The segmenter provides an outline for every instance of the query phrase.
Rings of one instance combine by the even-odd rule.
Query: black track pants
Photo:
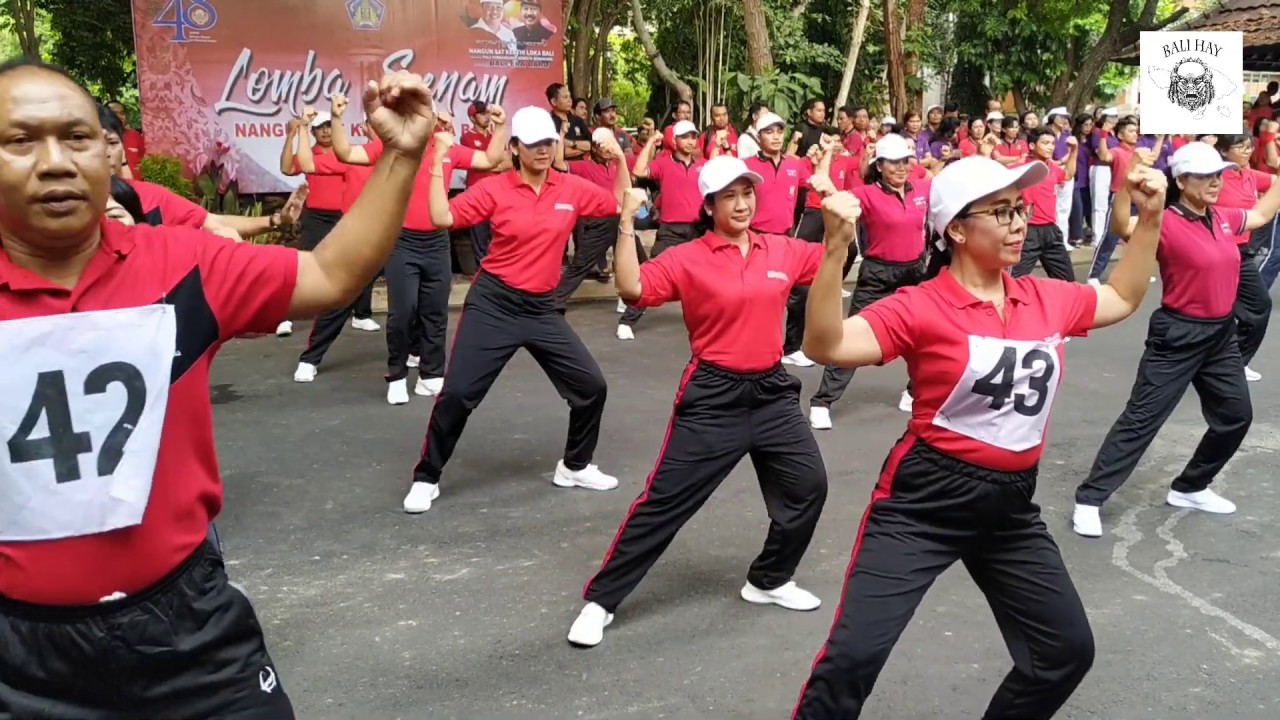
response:
[[[371,295],[374,282],[370,282],[351,306],[327,312],[317,317],[313,323],[307,346],[299,358],[299,362],[319,366],[328,351],[352,318],[371,318]]]
[[[789,582],[809,546],[827,495],[827,475],[819,450],[799,405],[800,380],[779,367],[756,373],[734,373],[694,359],[686,369],[676,394],[672,418],[655,466],[641,494],[631,506],[596,576],[586,584],[584,598],[612,612],[636,587],[683,526],[697,512],[744,456],[752,458],[771,522],[764,547],[747,572],[747,580],[760,589],[772,590]]]
[[[1268,291],[1263,284],[1260,272],[1256,262],[1256,254],[1246,246],[1242,246],[1240,275],[1236,302],[1233,309],[1233,314],[1237,324],[1239,349],[1244,365],[1249,365],[1258,351],[1267,332],[1272,309],[1272,302]]]
[[[575,244],[574,254],[567,267],[563,270],[561,281],[552,295],[557,306],[564,307],[589,274],[604,267],[608,251],[616,244],[619,226],[619,218],[615,216],[607,218],[583,218],[577,221],[574,232]],[[530,222],[538,221],[531,217]]]
[[[1056,546],[1032,501],[1036,483],[1036,468],[1011,474],[980,468],[942,454],[907,434],[890,452],[857,536],[841,603],[825,646],[817,656],[792,720],[857,720],[893,648],[932,583],[956,561],[961,561],[988,601],[1013,660],[1014,668],[1006,675],[981,718],[985,720],[1048,720],[1059,710],[1088,672],[1094,659],[1094,642],[1084,608]],[[947,717],[975,717],[976,708],[954,708]]]
[[[1056,225],[1029,225],[1020,260],[1010,271],[1011,275],[1016,278],[1032,273],[1037,263],[1042,265],[1048,277],[1066,281],[1075,282],[1076,278],[1071,258],[1065,246],[1061,231]]]
[[[449,235],[442,231],[422,232],[404,229],[387,263],[385,270],[388,296],[388,314],[386,320],[386,335],[388,355],[386,380],[390,382],[405,379],[408,375],[407,361],[410,355],[420,356],[419,376],[425,379],[442,377],[445,371],[448,307],[452,276]]]

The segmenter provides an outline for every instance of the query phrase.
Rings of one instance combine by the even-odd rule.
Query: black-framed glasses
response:
[[[993,216],[999,226],[1007,226],[1012,224],[1016,216],[1025,221],[1029,218],[1030,210],[1025,204],[1018,204],[1013,206],[1006,206],[985,210],[964,212],[960,217],[965,218],[983,215],[988,215]]]

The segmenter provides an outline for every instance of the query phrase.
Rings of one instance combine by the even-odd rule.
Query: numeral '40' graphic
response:
[[[174,42],[184,42],[188,40],[187,30],[202,32],[211,29],[217,22],[217,13],[209,0],[168,0],[168,2],[151,24],[157,27],[170,27],[174,29]]]
[[[82,480],[79,456],[93,452],[94,444],[90,432],[75,430],[64,371],[50,371],[39,373],[31,402],[17,430],[7,443],[12,464],[52,460],[57,484]],[[112,476],[124,456],[125,447],[146,407],[147,387],[142,373],[134,365],[124,362],[111,362],[95,368],[85,379],[83,391],[85,396],[103,395],[112,384],[120,383],[127,393],[124,411],[103,441],[97,459],[96,473],[99,478]],[[41,438],[31,437],[42,415],[47,419],[48,435]]]

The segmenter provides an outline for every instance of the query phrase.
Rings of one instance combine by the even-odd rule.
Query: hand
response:
[[[303,126],[303,121],[301,117],[296,117],[290,119],[288,123],[288,127],[291,132],[295,133],[299,131]]]
[[[1142,215],[1154,214],[1163,211],[1167,186],[1167,180],[1164,174],[1150,167],[1139,165],[1135,165],[1130,171],[1126,181],[1131,200]]]
[[[850,192],[838,192],[823,199],[821,206],[824,224],[824,241],[829,251],[846,250],[856,235],[857,222],[861,214],[860,201]]]
[[[816,166],[821,160],[824,153],[824,149],[818,145],[814,145],[809,148],[806,157]]]
[[[316,110],[312,107],[308,106],[303,109],[302,122],[308,126],[314,121],[318,114]]]
[[[488,105],[487,107],[491,122],[497,125],[501,125],[505,124],[506,120],[505,110],[500,105]]]
[[[622,200],[621,214],[624,219],[632,219],[647,200],[647,193],[644,189],[636,188],[630,188],[624,195]]]
[[[722,129],[716,131],[714,137],[715,141],[719,144],[723,144],[727,139],[727,130]]]
[[[798,144],[802,140],[803,136],[802,132],[796,131],[793,135],[791,139],[791,143]]]
[[[280,216],[280,224],[283,226],[290,226],[296,224],[298,221],[307,196],[309,192],[308,186],[304,183],[294,190],[291,194],[283,207],[278,211]]]
[[[652,134],[645,143],[651,147],[656,147],[663,140],[662,136],[657,134]]]
[[[436,161],[442,163],[455,143],[455,139],[453,134],[448,132],[436,132],[434,135],[434,156]]]
[[[950,159],[952,154],[952,149],[950,145],[943,145],[940,150],[941,159],[945,161]]]
[[[1069,136],[1067,140],[1067,144],[1069,148],[1078,148],[1079,142],[1078,138],[1074,136]]]
[[[331,116],[340,119],[349,105],[349,100],[343,93],[334,94],[330,99],[331,103]]]
[[[419,75],[402,72],[386,75],[380,82],[371,81],[366,87],[363,100],[370,127],[387,148],[419,160],[435,127],[431,93]]]
[[[1157,158],[1157,152],[1150,149],[1140,148],[1134,151],[1133,155],[1135,163],[1141,165],[1150,167],[1153,166]]]

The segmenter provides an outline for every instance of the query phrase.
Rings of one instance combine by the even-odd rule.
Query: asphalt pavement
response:
[[[907,420],[895,407],[906,378],[902,364],[861,371],[833,415],[836,429],[817,434],[830,475],[830,495],[815,539],[795,580],[824,599],[824,607],[807,615],[748,605],[736,597],[748,566],[763,542],[767,519],[750,463],[743,463],[675,541],[593,650],[573,649],[563,639],[579,609],[582,584],[593,573],[655,460],[688,348],[677,306],[652,312],[639,324],[635,342],[616,341],[611,302],[571,306],[570,318],[608,377],[610,394],[596,462],[622,482],[613,493],[555,489],[550,480],[563,448],[567,409],[531,358],[519,353],[472,417],[430,512],[411,517],[400,510],[431,407],[428,397],[397,408],[385,404],[385,337],[347,329],[310,385],[295,384],[291,377],[309,326],[299,322],[294,337],[236,341],[215,362],[213,396],[227,507],[219,521],[232,577],[246,587],[261,617],[281,680],[306,720],[651,720],[786,719],[835,612],[854,534],[882,461]],[[1280,528],[1280,488],[1273,473],[1280,442],[1280,340],[1268,340],[1253,367],[1265,376],[1251,387],[1256,418],[1248,439],[1215,486],[1241,506],[1235,517],[1213,517],[1164,507],[1163,495],[1204,429],[1196,396],[1190,391],[1129,482],[1104,509],[1105,538],[1086,541],[1068,528],[1073,490],[1128,396],[1158,284],[1138,318],[1070,343],[1037,494],[1087,607],[1099,647],[1094,669],[1058,717],[1076,720],[1259,720],[1280,718]],[[985,601],[959,565],[936,583],[896,648],[862,717],[869,720],[977,719],[1011,662]],[[793,369],[812,393],[822,368]]]

